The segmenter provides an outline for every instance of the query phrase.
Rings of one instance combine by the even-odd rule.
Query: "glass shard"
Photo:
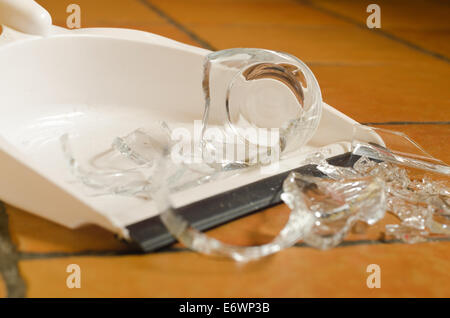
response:
[[[203,119],[203,145],[206,156],[211,156],[210,153],[222,152],[223,142],[211,140],[207,135],[211,127],[219,127],[239,139],[238,144],[257,149],[246,154],[244,151],[237,162],[247,165],[254,165],[265,164],[283,152],[301,147],[311,138],[319,123],[322,107],[321,92],[315,77],[307,66],[295,57],[285,53],[261,49],[240,48],[214,52],[207,55],[204,64],[202,85],[205,99],[205,107]]]
[[[303,241],[309,245],[321,249],[328,249],[337,245],[344,239],[357,221],[363,221],[368,224],[372,225],[382,218],[385,212],[385,203],[384,182],[378,178],[370,176],[361,178],[334,180],[324,179],[305,176],[298,173],[291,173],[284,183],[284,192],[282,198],[291,208],[314,218],[314,224],[303,236]]]
[[[112,148],[139,165],[148,165],[150,166],[154,164],[155,157],[159,155],[164,147],[168,147],[170,143],[170,130],[166,123],[162,122],[158,124],[146,129],[141,128],[136,130],[124,137],[119,137],[115,138],[112,144]]]
[[[83,166],[76,160],[72,152],[68,135],[66,134],[60,138],[63,151],[69,165],[72,174],[85,185],[97,191],[93,195],[114,194],[127,195],[148,198],[150,197],[148,190],[150,186],[150,182],[143,172],[135,169],[123,170],[112,170],[90,169]]]
[[[372,127],[356,124],[353,129],[352,152],[354,154],[368,157],[374,159],[419,169],[438,173],[449,176],[450,174],[450,166],[428,154],[426,151],[404,133],[385,129]],[[382,140],[384,144],[380,144],[375,142],[366,142],[361,140],[367,137],[371,132],[375,132]]]
[[[397,239],[409,244],[413,244],[427,241],[428,232],[423,230],[418,229],[409,227],[405,225],[393,224],[389,225],[386,225],[386,236],[392,236]]]

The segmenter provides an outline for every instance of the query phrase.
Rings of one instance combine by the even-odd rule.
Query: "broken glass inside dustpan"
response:
[[[37,26],[38,34],[27,34],[26,22],[8,21],[0,37],[0,107],[2,112],[0,130],[0,198],[8,203],[71,228],[94,223],[115,232],[124,238],[138,240],[145,249],[163,246],[170,236],[161,223],[155,221],[160,211],[152,199],[154,167],[151,163],[153,154],[136,152],[126,145],[131,141],[157,149],[166,149],[165,133],[171,132],[170,149],[184,149],[186,133],[193,138],[192,156],[176,150],[180,160],[198,165],[193,175],[183,175],[185,181],[197,182],[196,175],[206,175],[201,182],[207,189],[194,191],[179,202],[186,208],[193,204],[201,204],[189,214],[203,227],[213,226],[270,204],[268,198],[282,182],[274,177],[302,165],[306,154],[324,147],[329,158],[351,150],[351,138],[354,121],[323,102],[317,82],[308,67],[291,55],[274,51],[250,49],[230,50],[215,53],[144,32],[118,29],[90,29],[68,30],[50,25],[51,21],[33,17],[49,17],[48,13],[33,2],[33,8],[22,13]],[[242,155],[239,159],[218,155],[231,144]],[[368,135],[366,142],[381,142],[376,133]],[[167,125],[156,136],[152,132],[162,121]],[[261,130],[270,132],[261,140],[253,132]],[[255,191],[239,192],[232,191],[246,185]],[[235,200],[224,197],[223,201],[217,201],[215,195],[231,195]],[[279,166],[267,164],[279,155]],[[232,141],[221,139],[216,136],[233,136]],[[208,160],[206,165],[198,164],[197,159]]]

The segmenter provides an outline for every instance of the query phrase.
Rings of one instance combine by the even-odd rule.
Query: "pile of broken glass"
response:
[[[246,173],[250,169],[266,165],[272,149],[266,145],[257,149],[255,153],[246,153],[246,160],[214,162],[205,161],[204,154],[227,146],[219,141],[207,142],[203,139],[192,147],[200,150],[201,158],[189,156],[176,163],[168,155],[174,153],[173,131],[168,124],[162,122],[144,129],[138,129],[123,137],[115,137],[108,153],[113,160],[122,159],[127,161],[126,165],[113,169],[90,168],[80,164],[70,146],[68,134],[61,137],[62,147],[73,175],[96,195],[110,194],[131,196],[155,201],[161,212],[160,217],[170,233],[186,246],[203,254],[224,256],[240,261],[248,261],[275,253],[300,241],[315,248],[328,249],[338,245],[359,225],[371,226],[383,219],[387,211],[397,216],[399,223],[385,225],[384,236],[408,243],[416,243],[450,236],[450,195],[448,184],[450,167],[431,156],[405,135],[397,132],[355,124],[351,143],[349,161],[340,166],[330,164],[328,150],[324,148],[307,154],[301,164],[314,166],[320,177],[291,172],[283,183],[281,198],[291,209],[289,219],[278,235],[270,242],[264,245],[245,247],[226,244],[208,236],[194,228],[171,205],[169,197],[175,192]],[[294,58],[279,53],[250,49],[240,49],[209,54],[204,72],[204,89],[207,115],[210,100],[209,83],[212,61],[218,61],[218,67],[234,65],[249,67],[243,71],[245,81],[254,78],[275,78],[289,87],[299,106],[308,98],[310,102],[316,100],[314,107],[320,104],[320,93],[305,98],[305,92],[311,94],[314,88],[304,84],[305,78],[300,75],[304,65]],[[297,119],[288,121],[279,144],[282,149],[291,141],[300,141],[302,145],[314,132],[319,120],[319,109],[312,107]],[[367,135],[367,131],[375,132],[386,142],[382,145],[359,140],[360,136]],[[253,125],[246,116],[237,116],[238,124]],[[251,64],[256,57],[265,63]],[[236,87],[247,82],[231,83]],[[230,105],[227,94],[227,112]],[[305,71],[307,81],[311,75]],[[237,132],[232,130],[224,134],[232,134]],[[276,63],[268,63],[275,58]],[[244,59],[240,56],[251,56]]]
[[[386,130],[358,125],[354,130],[375,129],[378,134],[394,136],[403,143],[413,145],[422,155],[408,154],[371,143],[360,142],[354,137],[349,164],[338,167],[327,162],[327,151],[320,151],[309,154],[303,164],[312,164],[324,175],[317,177],[292,171],[285,180],[281,197],[291,210],[289,221],[277,237],[270,243],[260,246],[244,247],[227,245],[207,236],[189,225],[183,217],[170,208],[160,216],[173,236],[192,249],[205,254],[225,256],[240,261],[247,261],[277,252],[300,241],[319,249],[328,249],[339,245],[356,226],[362,223],[371,226],[384,218],[386,211],[398,217],[399,223],[385,225],[385,236],[408,243],[416,243],[450,236],[450,194],[447,181],[450,170],[448,166],[427,154],[404,134]],[[149,132],[139,129],[124,137],[115,138],[111,150],[135,164],[135,168],[104,172],[85,168],[76,161],[70,149],[68,137],[63,135],[62,144],[73,174],[87,186],[98,191],[95,195],[108,194],[126,195],[163,200],[167,200],[167,194],[159,198],[154,197],[155,186],[161,187],[160,181],[191,186],[214,181],[218,171],[222,179],[227,172],[234,174],[245,167],[228,165],[217,168],[204,163],[183,164],[183,169],[176,169],[168,158],[154,158],[155,149],[162,150],[164,146],[155,142],[155,128]],[[163,123],[157,126],[158,134],[165,135],[169,144],[170,128]],[[425,175],[417,171],[428,171]],[[165,167],[156,161],[164,162]]]

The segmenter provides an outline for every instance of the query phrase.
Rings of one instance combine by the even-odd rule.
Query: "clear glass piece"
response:
[[[171,186],[165,187],[161,187],[157,192],[159,207],[163,212],[160,216],[163,223],[172,235],[188,248],[203,254],[230,258],[242,262],[252,261],[271,254],[275,253],[296,243],[302,236],[313,224],[313,216],[300,213],[300,211],[292,211],[288,221],[278,235],[269,243],[258,246],[250,246],[246,247],[227,244],[208,236],[191,226],[187,220],[173,207],[173,203],[170,198],[178,193],[187,187],[179,187],[180,183],[171,183]],[[171,164],[166,160],[162,160],[157,171],[171,170]],[[188,167],[178,166],[178,170],[177,175],[183,174]],[[208,177],[206,173],[204,177]]]
[[[357,221],[362,221],[371,225],[383,218],[386,208],[384,185],[383,181],[378,178],[372,176],[361,178],[334,180],[310,177],[295,173],[291,173],[284,183],[284,191],[282,198],[294,211],[314,217],[314,226],[303,235],[303,241],[309,245],[321,249],[328,249],[337,245],[344,239]]]
[[[218,133],[208,133],[209,128],[222,129],[225,135],[237,136],[238,140],[237,144],[256,147],[255,151],[243,152],[237,162],[247,165],[266,164],[275,157],[277,159],[281,152],[299,148],[311,138],[318,126],[322,108],[321,92],[314,75],[306,65],[295,57],[285,53],[260,49],[243,49],[231,49],[210,53],[205,60],[203,74],[203,87],[205,98],[205,108],[203,120],[203,143],[205,154],[210,157],[210,153],[222,152],[223,142],[211,137],[216,137]]]
[[[75,158],[72,151],[68,135],[66,134],[60,138],[63,151],[69,165],[71,173],[80,181],[85,185],[97,191],[93,194],[95,195],[114,194],[136,196],[148,199],[150,197],[149,192],[150,182],[143,172],[138,170],[133,169],[123,170],[115,169],[102,170],[97,168],[95,169],[89,169],[80,164]]]
[[[168,127],[164,122],[151,125],[146,129],[138,129],[123,137],[119,137],[115,138],[110,149],[102,154],[96,156],[93,162],[96,166],[88,167],[79,163],[74,156],[69,140],[69,136],[65,134],[60,139],[63,152],[69,164],[70,169],[73,175],[85,185],[95,190],[94,195],[113,194],[132,196],[149,199],[152,187],[151,178],[154,172],[155,161],[157,161],[161,158],[162,152],[170,145],[170,131]]]
[[[392,236],[396,239],[404,242],[410,244],[425,242],[427,241],[428,232],[420,229],[412,228],[402,224],[401,225],[397,224],[386,225],[386,236]]]
[[[153,165],[155,160],[155,156],[161,153],[162,149],[169,146],[171,141],[169,126],[165,122],[161,122],[146,129],[140,128],[136,130],[124,137],[119,137],[115,138],[112,144],[112,148],[139,165]]]
[[[354,126],[353,132],[352,149],[352,154],[368,157],[374,159],[393,163],[410,167],[434,172],[449,176],[450,174],[450,166],[440,160],[433,157],[429,154],[421,147],[404,133],[385,129],[366,126],[358,124]],[[382,139],[385,144],[380,144],[373,142],[365,142],[360,140],[368,135],[372,132],[377,133]]]
[[[381,179],[386,183],[384,189],[387,199],[387,210],[398,217],[402,224],[398,226],[387,227],[387,234],[391,234],[398,239],[403,240],[408,243],[421,241],[425,241],[429,234],[439,234],[450,235],[450,199],[447,182],[442,181],[433,180],[426,176],[419,180],[410,178],[407,169],[398,166],[391,163],[383,162],[378,163],[365,157],[361,157],[354,165],[354,169],[363,175],[375,176]],[[419,236],[424,236],[420,239],[419,240]]]

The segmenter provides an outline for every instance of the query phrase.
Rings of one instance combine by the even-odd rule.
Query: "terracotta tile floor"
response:
[[[40,4],[48,9],[57,25],[65,26],[67,5],[75,2],[82,7],[82,27],[127,27],[156,33],[187,43],[216,50],[232,47],[261,47],[286,51],[297,56],[309,64],[319,80],[325,101],[359,121],[405,132],[436,157],[449,163],[450,109],[450,40],[450,8],[448,3],[437,1],[377,1],[381,8],[382,30],[370,30],[365,27],[367,1],[219,0],[39,0]],[[72,231],[7,205],[6,212],[0,209],[0,233],[5,245],[0,250],[0,258],[8,260],[0,263],[0,269],[4,276],[0,278],[0,296],[57,297],[140,297],[252,296],[261,297],[450,297],[450,242],[434,242],[412,245],[379,241],[384,224],[396,222],[391,215],[364,234],[351,234],[342,246],[326,252],[319,251],[299,245],[258,262],[243,265],[224,260],[210,259],[182,249],[136,256],[130,246],[117,240],[112,234],[94,226]],[[286,219],[289,210],[284,206],[278,206],[214,229],[210,234],[231,243],[246,245],[265,242],[273,236]],[[373,263],[382,267],[382,284],[380,289],[367,289],[366,284],[366,266]],[[82,272],[82,289],[66,288],[66,266],[73,263],[80,265]]]
[[[2,277],[1,279],[0,277],[0,297],[3,298],[7,296],[7,292],[5,284]]]

